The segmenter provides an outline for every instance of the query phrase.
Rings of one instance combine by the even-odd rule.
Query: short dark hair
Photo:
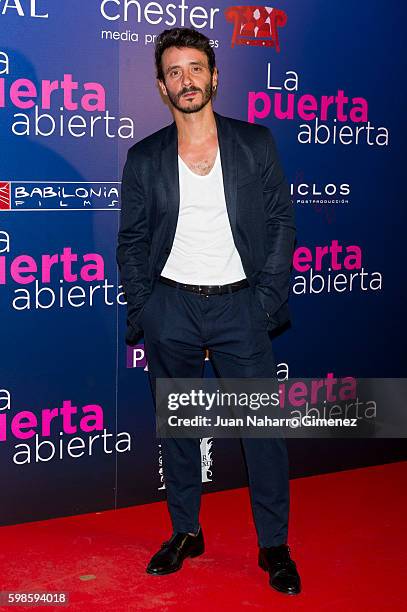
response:
[[[155,44],[155,55],[156,75],[158,79],[164,82],[164,76],[161,61],[163,52],[168,48],[173,46],[178,47],[191,47],[199,50],[203,52],[207,55],[209,69],[212,76],[216,63],[214,51],[210,44],[210,39],[198,31],[191,28],[183,28],[177,27],[170,29],[166,29],[158,35]]]

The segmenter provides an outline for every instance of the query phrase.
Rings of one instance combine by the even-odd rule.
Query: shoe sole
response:
[[[271,581],[271,577],[269,583],[272,588],[278,592],[281,593],[289,595],[297,595],[301,593],[301,589],[293,591],[288,591],[280,589],[272,584]],[[264,571],[268,573],[269,573],[269,569],[265,566],[259,561],[258,566]]]
[[[202,549],[200,549],[189,554],[185,555],[185,556],[180,563],[180,564],[177,568],[168,570],[158,571],[150,570],[146,569],[146,572],[150,575],[154,575],[159,576],[174,573],[182,569],[183,563],[186,558],[193,558],[197,557],[201,555],[205,552],[205,548],[203,546]]]

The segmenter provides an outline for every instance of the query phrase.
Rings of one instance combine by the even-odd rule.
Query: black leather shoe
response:
[[[179,570],[182,566],[183,562],[186,557],[196,557],[204,553],[204,540],[201,526],[197,535],[193,537],[187,533],[175,533],[169,540],[164,542],[158,552],[151,559],[146,569],[147,573],[155,575],[165,575]]]
[[[285,544],[277,546],[259,548],[259,566],[264,570],[269,572],[271,586],[278,591],[289,594],[297,594],[301,592],[301,581],[295,563],[290,557],[290,548]]]

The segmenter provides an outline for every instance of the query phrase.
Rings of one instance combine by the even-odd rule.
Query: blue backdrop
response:
[[[335,2],[282,0],[270,12],[265,5],[242,9],[226,2],[128,3],[124,0],[53,2],[49,0],[0,0],[0,298],[1,302],[0,449],[3,499],[0,508],[0,525],[161,500],[165,493],[143,345],[128,349],[124,342],[126,307],[115,258],[120,206],[120,179],[128,147],[173,120],[158,92],[153,63],[154,39],[163,29],[175,26],[196,27],[212,40],[219,70],[219,86],[214,108],[221,114],[267,125],[272,130],[291,189],[298,229],[291,299],[292,327],[273,340],[280,376],[325,377],[329,372],[337,376],[405,377],[404,187],[402,106],[405,94],[402,45],[405,10],[398,1]],[[403,440],[338,440],[289,440],[292,477],[400,459],[404,456]],[[202,440],[202,475],[205,491],[214,491],[247,483],[238,440]]]

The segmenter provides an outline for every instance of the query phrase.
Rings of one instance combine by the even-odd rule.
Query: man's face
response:
[[[213,86],[217,86],[217,72],[216,67],[212,77],[208,65],[208,59],[205,53],[197,49],[186,47],[170,47],[163,52],[162,59],[162,67],[164,75],[164,82],[158,81],[163,94],[167,95],[172,105],[182,113],[194,113],[199,111],[211,100],[213,93]]]

